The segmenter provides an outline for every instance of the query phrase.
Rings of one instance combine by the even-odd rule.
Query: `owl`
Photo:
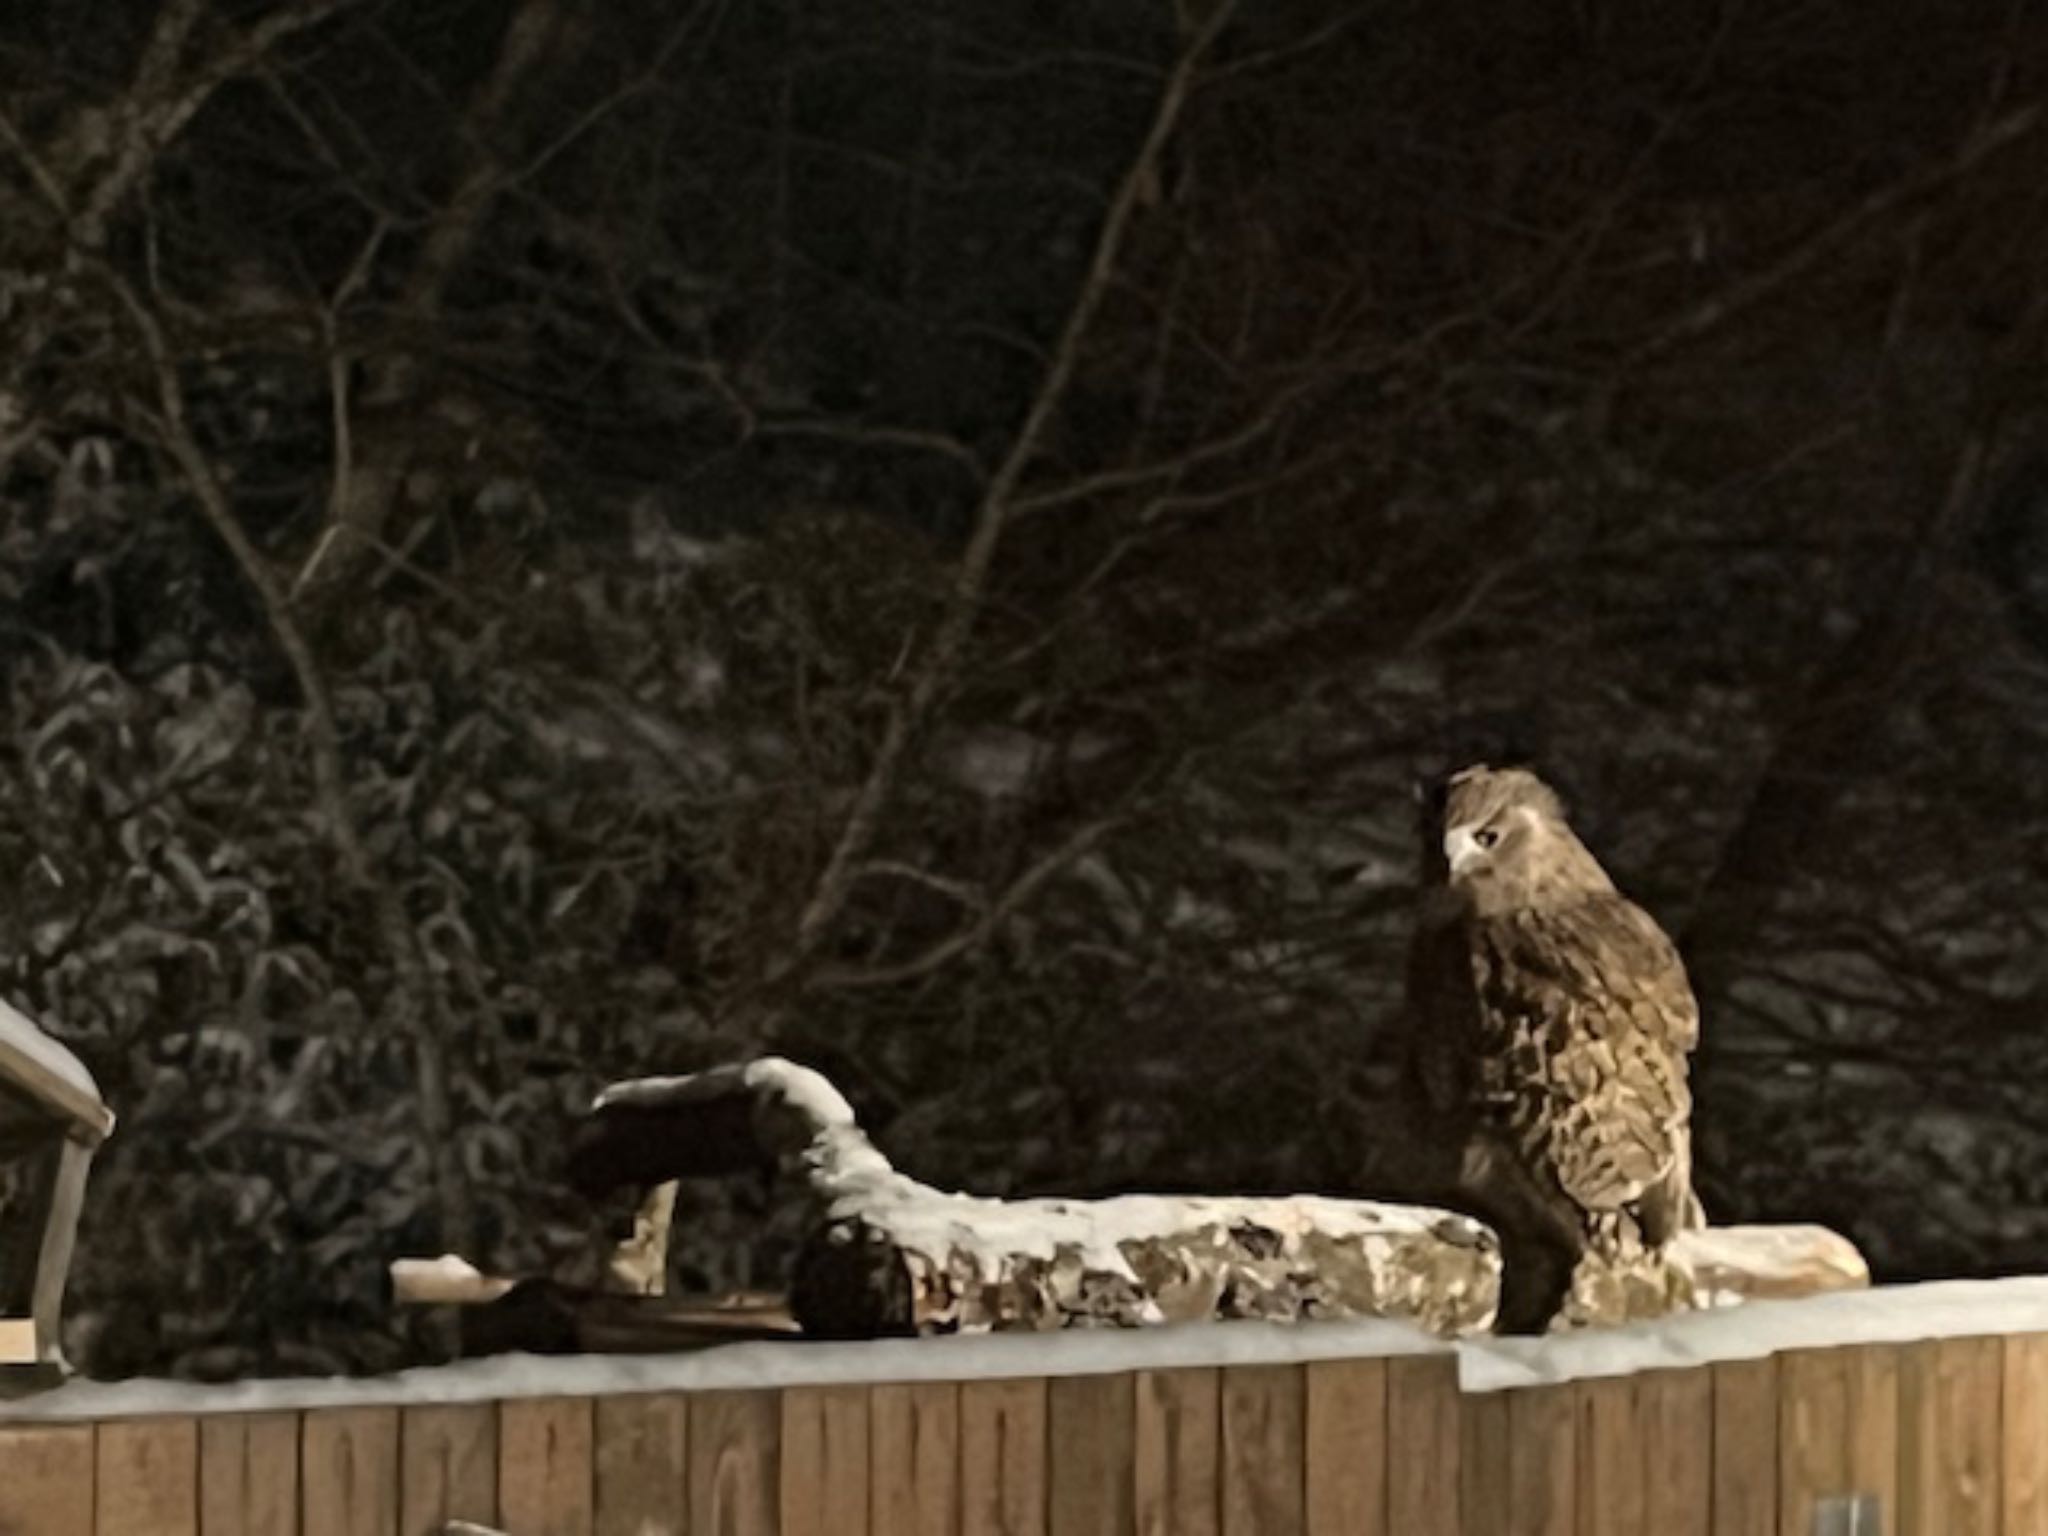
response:
[[[1562,1309],[1581,1261],[1590,1254],[1615,1262],[1661,1249],[1683,1227],[1701,1224],[1691,1189],[1688,1060],[1698,1038],[1698,1011],[1679,953],[1653,919],[1623,895],[1571,829],[1558,796],[1531,771],[1481,765],[1457,773],[1445,783],[1425,840],[1425,882],[1408,975],[1411,1074],[1436,1128],[1454,1151],[1458,1197],[1499,1233],[1504,1257],[1499,1331],[1544,1332]]]

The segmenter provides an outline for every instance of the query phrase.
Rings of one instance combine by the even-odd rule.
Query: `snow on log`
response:
[[[487,1277],[459,1255],[445,1254],[436,1259],[407,1258],[393,1261],[389,1268],[395,1300],[405,1304],[485,1305],[501,1299],[516,1283],[510,1279]]]
[[[591,1194],[626,1183],[647,1187],[690,1172],[729,1171],[769,1162],[794,1179],[815,1210],[792,1280],[790,1306],[807,1335],[829,1337],[1142,1324],[1227,1318],[1395,1317],[1444,1335],[1484,1326],[1497,1297],[1497,1257],[1491,1232],[1467,1217],[1421,1207],[1303,1197],[1276,1199],[1129,1196],[1099,1201],[1048,1199],[1002,1201],[939,1191],[897,1172],[861,1131],[845,1098],[820,1074],[771,1057],[685,1077],[631,1081],[606,1090],[572,1157],[572,1177]]]
[[[651,1190],[672,1179],[771,1166],[793,1180],[814,1208],[789,1294],[792,1311],[807,1335],[831,1337],[1123,1326],[1219,1319],[1395,1318],[1448,1337],[1489,1327],[1498,1295],[1499,1249],[1491,1230],[1463,1214],[1414,1205],[1305,1196],[1270,1198],[1127,1196],[1101,1200],[996,1200],[936,1190],[897,1171],[860,1130],[848,1101],[820,1074],[774,1057],[681,1077],[632,1080],[605,1090],[571,1154],[571,1179],[592,1196],[626,1185]],[[1686,1235],[1664,1260],[1580,1277],[1569,1322],[1617,1321],[1756,1295],[1790,1295],[1868,1283],[1861,1259],[1844,1240],[1819,1228],[1726,1228]]]
[[[1671,1262],[1689,1275],[1698,1306],[1729,1305],[1743,1300],[1795,1298],[1829,1291],[1866,1288],[1872,1283],[1868,1266],[1859,1251],[1845,1237],[1818,1225],[1708,1227],[1684,1232],[1672,1243]]]

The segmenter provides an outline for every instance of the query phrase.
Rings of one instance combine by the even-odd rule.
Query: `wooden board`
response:
[[[875,1386],[870,1392],[870,1529],[879,1536],[954,1536],[959,1524],[960,1409],[956,1383],[918,1383]]]
[[[1394,1357],[1388,1360],[1388,1445],[1389,1529],[1400,1536],[1457,1536],[1462,1528],[1460,1505],[1462,1475],[1459,1452],[1459,1396],[1456,1358],[1448,1355]]]
[[[1510,1512],[1506,1531],[1512,1536],[1575,1536],[1577,1529],[1577,1400],[1571,1386],[1558,1386],[1508,1392],[1510,1452]]]
[[[2003,1340],[2001,1410],[2003,1536],[2048,1536],[2048,1335],[2010,1336]]]
[[[961,1440],[960,1444],[961,1536],[1046,1536],[1046,1384],[1042,1379],[979,1381],[960,1385]]]
[[[296,1536],[299,1526],[299,1416],[291,1413],[211,1415],[200,1421],[199,1470],[199,1536]]]
[[[1134,1474],[1134,1514],[1138,1536],[1218,1536],[1220,1528],[1221,1371],[1211,1368],[1140,1372],[1135,1381]]]
[[[1461,1402],[1461,1517],[1465,1536],[1502,1536],[1510,1530],[1512,1517],[1510,1401],[1504,1393],[1495,1392],[1466,1395]]]
[[[1705,1369],[1652,1371],[1638,1378],[1639,1404],[1643,1422],[1646,1529],[1664,1536],[1712,1536],[1712,1517],[1714,1424],[1712,1378]]]
[[[399,1498],[399,1412],[391,1406],[311,1410],[303,1416],[301,1435],[301,1525],[303,1536],[396,1536]]]
[[[1576,1383],[1578,1530],[1581,1536],[1639,1536],[1648,1531],[1645,1441],[1639,1379],[1631,1377],[1584,1380]]]
[[[870,1422],[868,1388],[861,1386],[795,1387],[782,1392],[780,1475],[781,1536],[867,1536],[870,1517]]]
[[[1823,1499],[1869,1496],[1888,1512],[1896,1509],[1898,1353],[1896,1346],[1862,1346],[1850,1348],[1790,1351],[1779,1357],[1780,1431],[1779,1530],[1803,1533],[1811,1529],[1816,1504]]]
[[[688,1531],[694,1536],[774,1536],[778,1526],[780,1400],[775,1391],[708,1392],[690,1396],[686,1434]]]
[[[498,1515],[498,1410],[492,1403],[419,1406],[403,1410],[400,1427],[400,1536],[438,1536],[445,1523],[453,1519],[494,1526]]]
[[[1995,1338],[1958,1338],[1917,1343],[1899,1351],[1899,1470],[1897,1536],[1999,1536],[2002,1513],[1999,1481],[2003,1381],[2001,1341]]]
[[[92,1425],[0,1426],[0,1536],[93,1536],[95,1433]]]
[[[642,1394],[599,1399],[595,1409],[595,1536],[686,1536],[687,1400],[676,1394]]]
[[[1847,1410],[1847,1383],[1839,1351],[1790,1351],[1779,1358],[1780,1400],[1779,1531],[1804,1532],[1812,1526],[1816,1500],[1845,1493],[1849,1486],[1842,1422]]]
[[[74,1122],[95,1146],[104,1141],[111,1132],[114,1122],[112,1111],[92,1093],[39,1058],[13,1047],[0,1047],[0,1077],[9,1080]]]
[[[1129,1374],[1055,1378],[1048,1387],[1048,1528],[1058,1536],[1136,1536],[1133,1464],[1135,1444],[1135,1381]]]
[[[1779,1404],[1777,1360],[1767,1359],[1722,1363],[1709,1368],[1712,1384],[1713,1443],[1712,1460],[1712,1536],[1777,1536],[1779,1509]]]
[[[1306,1366],[1306,1523],[1310,1536],[1390,1536],[1387,1507],[1387,1369],[1383,1360],[1314,1362]]]
[[[198,1423],[190,1418],[110,1420],[98,1426],[96,1456],[96,1530],[103,1536],[198,1536]]]
[[[1306,1388],[1303,1367],[1284,1365],[1226,1367],[1221,1381],[1222,1536],[1290,1536],[1306,1530]]]
[[[499,1523],[522,1536],[591,1536],[594,1523],[594,1426],[592,1402],[587,1398],[535,1398],[504,1401],[499,1408]]]

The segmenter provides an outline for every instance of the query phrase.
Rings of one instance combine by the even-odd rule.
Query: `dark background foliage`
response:
[[[1682,937],[1707,1008],[1699,1150],[1716,1217],[1834,1221],[1892,1278],[2038,1268],[2048,1260],[2048,1151],[2038,1111],[2048,876],[2048,453],[2041,398],[2048,26],[2026,5],[1682,0],[1480,5],[876,0],[858,7],[577,0],[18,0],[0,28],[0,961],[0,987],[87,1060],[123,1119],[96,1178],[74,1291],[77,1354],[99,1373],[383,1369],[419,1349],[383,1301],[388,1259],[455,1246],[487,1265],[591,1273],[594,1220],[558,1184],[563,1128],[603,1080],[777,1049],[830,1071],[905,1165],[976,1189],[1391,1188],[1392,1060],[1418,776],[1474,751],[1533,751],[1568,789],[1596,850]],[[758,1191],[691,1191],[679,1243],[690,1284],[773,1282]]]

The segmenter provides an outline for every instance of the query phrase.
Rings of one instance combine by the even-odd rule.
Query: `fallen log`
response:
[[[673,1179],[773,1167],[809,1202],[809,1233],[790,1280],[789,1307],[806,1335],[847,1337],[1254,1318],[1283,1321],[1363,1316],[1401,1318],[1442,1336],[1488,1328],[1498,1296],[1499,1249],[1491,1230],[1467,1215],[1423,1206],[1305,1196],[1269,1198],[1127,1196],[1103,1200],[996,1200],[936,1190],[897,1171],[860,1130],[848,1102],[819,1073],[773,1057],[683,1077],[626,1081],[603,1092],[571,1155],[571,1178],[591,1196],[626,1186],[655,1191]],[[1688,1233],[1666,1253],[1580,1273],[1565,1325],[1620,1321],[1763,1295],[1794,1295],[1868,1284],[1868,1270],[1847,1240],[1817,1227],[1727,1228]],[[638,1276],[663,1262],[648,1222],[640,1222],[628,1270]]]

